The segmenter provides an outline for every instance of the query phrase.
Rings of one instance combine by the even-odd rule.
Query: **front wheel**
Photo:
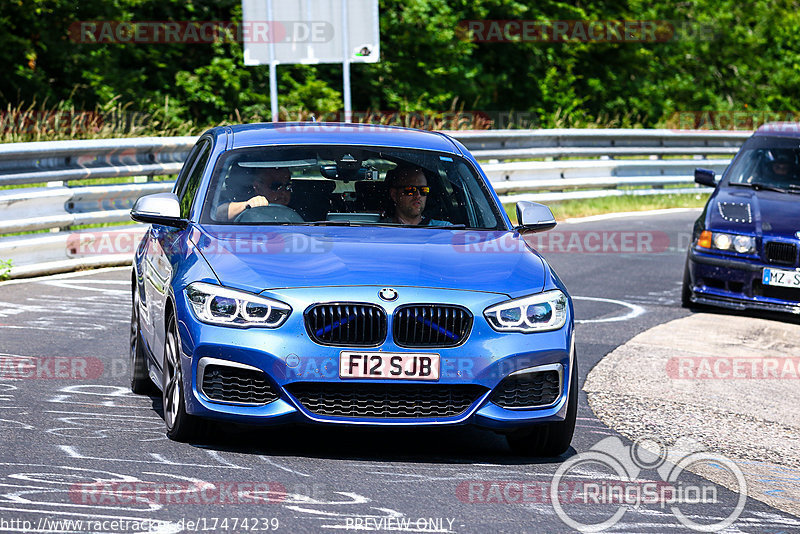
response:
[[[188,441],[199,433],[201,426],[201,420],[186,413],[182,368],[181,363],[179,337],[174,314],[169,320],[166,338],[163,372],[163,409],[167,436],[176,441]]]
[[[545,457],[558,457],[569,449],[572,439],[576,422],[578,398],[577,357],[573,361],[569,391],[567,413],[563,421],[542,424],[531,429],[520,430],[507,435],[508,444],[514,453],[522,456]]]

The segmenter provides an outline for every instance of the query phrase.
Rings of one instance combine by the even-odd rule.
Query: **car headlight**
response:
[[[734,237],[733,242],[733,247],[736,252],[741,253],[751,253],[755,251],[755,238],[751,236],[738,235]]]
[[[493,329],[503,332],[520,332],[527,333],[560,329],[565,324],[567,317],[567,298],[564,293],[559,290],[553,290],[547,292],[515,299],[491,306],[484,311],[484,315]]]
[[[249,327],[253,326],[271,328],[277,328],[284,323],[292,311],[290,306],[280,301],[245,292],[200,282],[195,282],[186,287],[184,291],[194,313],[198,320],[211,324],[238,327]]]
[[[726,251],[735,251],[742,254],[750,254],[755,253],[756,245],[754,236],[728,234],[721,232],[714,232],[704,231],[696,245],[703,248],[711,248]]]

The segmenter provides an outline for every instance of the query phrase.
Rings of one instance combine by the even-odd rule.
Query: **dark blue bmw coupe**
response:
[[[444,134],[366,125],[287,123],[218,127],[204,133],[191,151],[172,192],[142,197],[131,212],[134,220],[151,224],[137,250],[132,275],[131,388],[144,393],[154,384],[162,391],[167,434],[173,440],[191,439],[208,419],[264,425],[293,422],[336,425],[419,426],[472,424],[506,434],[513,450],[528,455],[553,456],[567,451],[573,435],[577,404],[577,377],[572,302],[563,283],[540,255],[528,246],[523,234],[551,229],[556,224],[548,207],[528,202],[517,203],[518,226],[513,227],[481,169],[463,145]]]
[[[689,249],[683,281],[682,303],[686,308],[697,304],[718,306],[742,310],[747,308],[800,314],[800,264],[797,259],[800,242],[800,123],[773,123],[762,126],[744,144],[717,185],[713,171],[699,169],[695,170],[695,182],[716,188],[694,226],[692,243]]]

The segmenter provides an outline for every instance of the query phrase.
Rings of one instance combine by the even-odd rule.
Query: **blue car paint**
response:
[[[575,359],[573,308],[565,286],[544,260],[513,230],[505,211],[498,209],[505,230],[451,230],[436,228],[241,226],[198,224],[204,192],[209,186],[213,162],[226,150],[249,146],[344,144],[437,150],[466,158],[488,185],[480,166],[461,144],[441,134],[394,128],[362,129],[344,125],[318,126],[283,124],[214,128],[202,136],[213,143],[211,157],[192,207],[187,228],[180,230],[153,224],[136,253],[133,278],[142,303],[142,313],[153,332],[145,341],[148,351],[150,376],[158,386],[162,382],[160,358],[163,354],[165,317],[146,297],[145,278],[167,280],[162,297],[166,307],[172,307],[178,321],[184,387],[187,414],[228,421],[261,424],[296,422],[381,425],[436,425],[473,424],[498,430],[512,430],[564,419]],[[395,345],[390,334],[381,346],[368,349],[395,352],[435,352],[441,354],[441,383],[479,384],[490,389],[459,417],[431,419],[404,419],[336,418],[311,414],[282,388],[280,399],[263,406],[243,406],[209,400],[197,387],[197,363],[205,355],[250,365],[265,371],[271,383],[279,388],[294,381],[339,382],[337,361],[342,348],[317,345],[306,335],[302,313],[311,303],[342,300],[342,294],[352,301],[381,303],[389,318],[389,333],[393,309],[405,303],[450,303],[468,307],[475,320],[469,337],[460,347],[410,350]],[[189,284],[200,281],[257,293],[288,303],[294,309],[287,322],[277,329],[223,327],[199,322],[190,308],[183,289]],[[504,300],[558,288],[568,296],[568,318],[559,330],[531,334],[494,332],[483,316],[483,310]],[[563,365],[562,393],[552,406],[527,410],[502,408],[487,401],[493,387],[513,371],[555,362]],[[398,290],[399,300],[389,303],[377,301],[378,292],[386,286]],[[305,250],[284,247],[292,236],[303,235]],[[147,257],[155,242],[161,258]],[[347,382],[391,382],[387,380],[351,380]],[[490,197],[500,206],[497,196],[489,186]],[[257,253],[259,246],[265,247],[270,253]]]

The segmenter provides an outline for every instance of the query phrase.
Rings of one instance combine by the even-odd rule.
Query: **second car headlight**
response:
[[[198,320],[211,324],[228,326],[241,327],[259,326],[269,328],[277,328],[284,323],[292,311],[290,306],[280,301],[245,292],[196,281],[188,286],[184,290],[193,311]]]
[[[567,317],[567,297],[559,289],[538,294],[510,300],[487,308],[484,312],[485,317],[494,330],[500,331],[531,333],[559,329],[565,324]]]
[[[696,245],[703,248],[712,248],[717,250],[730,251],[735,251],[742,254],[751,254],[755,252],[756,244],[754,236],[729,234],[721,232],[714,232],[704,231]]]

